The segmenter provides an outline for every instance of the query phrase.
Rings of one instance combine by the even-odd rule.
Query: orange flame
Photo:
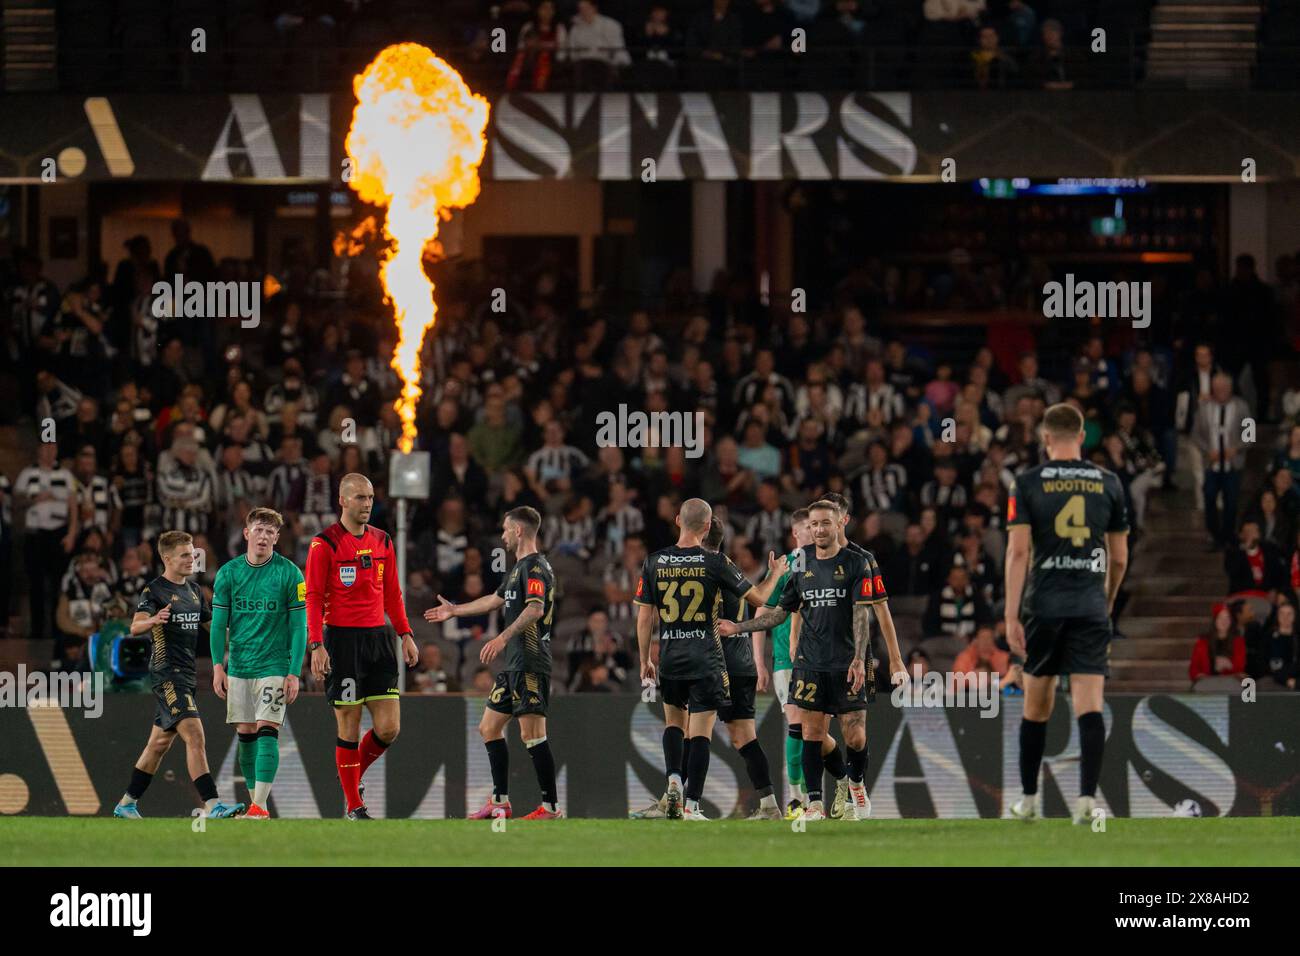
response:
[[[485,153],[489,103],[473,92],[451,66],[421,44],[405,43],[386,47],[353,81],[357,102],[344,148],[353,168],[349,185],[364,202],[387,207],[383,234],[389,245],[381,255],[380,278],[388,303],[392,304],[399,337],[391,364],[404,384],[395,406],[402,420],[401,451],[410,452],[416,435],[415,414],[420,395],[420,351],[424,335],[437,319],[432,283],[423,270],[425,248],[436,241],[441,219],[450,217],[450,209],[466,207],[476,200],[480,188],[478,170]]]

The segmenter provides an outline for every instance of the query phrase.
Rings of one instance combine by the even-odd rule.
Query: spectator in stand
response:
[[[921,488],[920,503],[923,508],[934,508],[945,535],[951,534],[955,530],[968,503],[966,488],[959,483],[957,466],[951,457],[937,459],[934,465],[934,477]],[[939,448],[951,449],[951,444],[941,442]]]
[[[740,446],[737,453],[737,460],[741,467],[753,474],[758,481],[778,480],[781,470],[781,456],[777,449],[768,442],[763,425],[756,419],[752,419],[745,425]]]
[[[774,479],[766,479],[759,484],[756,496],[759,507],[744,525],[744,537],[763,554],[770,552],[781,553],[785,550],[785,543],[791,529],[790,515],[781,507],[779,483]]]
[[[573,64],[575,87],[585,90],[605,90],[613,84],[618,68],[628,65],[631,61],[625,45],[623,25],[613,18],[602,15],[595,0],[579,0],[576,14],[568,30],[567,44],[560,49],[560,60],[568,60]]]
[[[458,650],[457,672],[461,674],[467,661],[478,660],[478,651],[471,646],[494,638],[499,630],[499,608],[479,615],[455,617],[444,622],[442,634],[445,639],[454,643]],[[482,576],[478,574],[466,574],[459,589],[454,590],[453,603],[460,604],[475,600],[487,593]]]
[[[1156,383],[1150,370],[1138,367],[1131,369],[1129,383],[1124,395],[1124,401],[1134,410],[1136,418],[1135,428],[1148,435],[1164,467],[1162,486],[1167,489],[1173,486],[1172,481],[1177,462],[1177,445],[1171,406],[1167,391]]]
[[[1289,549],[1290,553],[1286,563],[1289,592],[1294,596],[1300,597],[1300,527],[1296,528],[1296,536]]]
[[[19,474],[14,487],[18,502],[25,507],[24,562],[28,570],[31,602],[31,637],[37,640],[54,636],[55,614],[61,576],[79,532],[79,509],[75,507],[77,483],[74,474],[58,464],[56,444],[44,441],[37,448],[37,464],[23,469]]]
[[[1075,86],[1076,65],[1074,58],[1064,45],[1064,27],[1058,19],[1048,19],[1043,22],[1041,29],[1041,43],[1031,50],[1025,64],[1025,84],[1032,89],[1059,90],[1072,90]]]
[[[969,580],[984,603],[991,607],[997,603],[1001,590],[1002,575],[992,559],[983,549],[981,537],[978,533],[967,532],[958,539],[958,549],[953,556],[953,563],[967,569]]]
[[[1285,469],[1290,472],[1295,483],[1300,484],[1300,424],[1294,424],[1289,429],[1285,446],[1276,454],[1272,470]]]
[[[436,459],[433,470],[432,484],[437,498],[453,495],[464,499],[469,508],[476,511],[486,507],[486,499],[489,486],[489,475],[472,457],[467,439],[459,433],[453,433],[448,443],[446,456]]]
[[[1294,540],[1295,526],[1293,518],[1279,506],[1277,495],[1270,486],[1266,486],[1260,490],[1253,507],[1247,513],[1245,521],[1251,521],[1258,525],[1262,540],[1275,546],[1283,556],[1289,554]]]
[[[1282,596],[1277,603],[1273,614],[1263,629],[1261,645],[1266,672],[1258,676],[1270,676],[1278,686],[1291,690],[1297,690],[1297,679],[1300,675],[1300,629],[1297,625],[1296,605],[1288,598]]]
[[[442,650],[436,643],[431,641],[421,646],[418,666],[407,671],[407,691],[427,695],[454,693],[459,692],[460,684],[458,679],[444,668]]]
[[[170,224],[174,245],[165,257],[163,269],[164,281],[172,282],[175,275],[184,275],[186,282],[192,281],[205,282],[216,279],[216,263],[209,249],[205,246],[193,240],[190,223],[183,219],[176,219]]]
[[[572,692],[581,691],[591,669],[597,665],[606,669],[605,680],[611,680],[620,685],[625,683],[632,668],[632,662],[623,646],[623,640],[610,626],[608,615],[602,608],[593,608],[588,612],[586,627],[571,643],[568,653],[568,689]]]
[[[1193,440],[1200,451],[1206,464],[1204,476],[1204,502],[1206,527],[1212,550],[1222,550],[1227,546],[1236,521],[1242,469],[1245,462],[1244,422],[1251,414],[1244,400],[1233,395],[1231,377],[1220,372],[1212,378],[1210,398],[1199,406],[1193,431]],[[1222,496],[1222,512],[1218,506]]]
[[[1203,342],[1196,345],[1193,351],[1193,367],[1182,376],[1177,392],[1175,411],[1175,424],[1179,433],[1185,436],[1181,446],[1187,456],[1195,479],[1196,507],[1198,511],[1204,509],[1203,489],[1206,464],[1200,447],[1195,437],[1195,430],[1200,419],[1200,409],[1211,401],[1213,378],[1223,371],[1217,363],[1211,346]]]
[[[979,627],[993,625],[993,614],[971,583],[968,568],[959,564],[954,564],[949,569],[946,582],[942,587],[931,593],[922,621],[922,632],[925,637],[971,637]]]
[[[78,506],[80,510],[78,524],[83,530],[92,527],[97,528],[104,536],[107,542],[112,542],[120,527],[122,504],[108,475],[99,469],[95,444],[86,443],[78,450],[73,472],[77,482]]]
[[[1286,565],[1281,551],[1272,543],[1261,538],[1259,525],[1253,521],[1244,521],[1238,536],[1238,546],[1227,550],[1224,563],[1229,582],[1228,589],[1231,594],[1250,591],[1274,592],[1287,587]]]
[[[273,508],[282,512],[298,512],[303,506],[309,472],[309,465],[303,453],[303,439],[296,435],[286,435],[280,442],[276,465],[269,473],[266,493]]]
[[[567,44],[567,31],[563,23],[558,21],[555,0],[540,0],[533,18],[527,21],[520,30],[516,46],[517,52],[507,76],[506,87],[508,91],[523,90],[541,92],[550,89],[559,53]]]
[[[1195,642],[1189,667],[1189,678],[1193,686],[1202,679],[1214,676],[1240,677],[1245,675],[1247,651],[1245,639],[1241,632],[1234,614],[1225,603],[1216,603],[1212,610],[1212,626],[1209,632],[1198,637]]]
[[[1003,44],[1014,49],[1024,49],[1029,47],[1033,41],[1038,28],[1037,13],[1022,0],[1008,0],[1001,25]]]
[[[1140,531],[1144,528],[1147,502],[1149,494],[1160,485],[1165,469],[1151,435],[1139,426],[1136,409],[1128,405],[1119,405],[1116,435],[1122,445],[1124,466],[1130,477],[1128,489],[1133,505],[1134,527]]]
[[[565,497],[573,490],[576,480],[591,464],[590,458],[574,446],[566,444],[564,428],[559,421],[551,420],[544,427],[544,441],[542,447],[528,457],[523,471],[534,493],[543,500],[558,496]]]
[[[745,12],[744,21],[745,58],[752,64],[746,67],[746,72],[751,75],[751,86],[755,88],[781,88],[784,84],[783,69],[792,36],[794,22],[788,10],[776,0],[756,0]]]
[[[561,513],[548,515],[544,520],[542,535],[545,551],[576,558],[584,562],[592,556],[596,549],[596,531],[591,499],[585,496],[573,495],[564,503]]]
[[[611,682],[611,670],[598,659],[584,664],[580,680],[576,688],[576,693],[614,693],[620,689]]]
[[[125,441],[118,452],[111,478],[112,486],[121,507],[121,544],[128,549],[139,544],[142,539],[156,536],[149,534],[155,521],[154,477],[150,465],[141,453],[142,442],[137,441]]]
[[[522,427],[508,422],[506,400],[499,395],[486,400],[482,412],[482,417],[470,430],[467,436],[473,458],[490,473],[496,473],[512,468],[521,462],[522,454]]]
[[[351,409],[359,427],[373,427],[378,421],[381,402],[379,386],[366,374],[365,359],[359,350],[354,349],[348,352],[345,372],[339,381],[328,393],[325,402],[326,408],[345,404]],[[312,423],[302,423],[310,427]]]
[[[199,446],[193,438],[185,437],[176,440],[171,449],[171,459],[165,463],[160,458],[157,482],[157,497],[162,509],[161,523],[165,530],[178,530],[196,534],[207,531],[215,500],[212,475],[198,464]]]
[[[751,499],[755,475],[741,465],[739,459],[739,447],[734,438],[724,435],[713,447],[713,459],[706,468],[701,483],[700,494],[715,505],[722,504],[730,506],[741,505]]]
[[[682,43],[680,32],[674,27],[668,3],[661,0],[650,4],[645,19],[634,31],[633,44],[636,50],[637,60],[634,70],[637,88],[650,90],[671,88],[675,85],[677,65],[675,61]]]
[[[626,638],[632,635],[635,619],[635,610],[632,604],[643,563],[647,554],[645,539],[640,535],[630,535],[624,539],[620,559],[607,565],[603,574],[603,591],[607,603],[605,612],[607,621]]]
[[[958,654],[952,663],[952,672],[956,674],[968,674],[985,672],[995,674],[1000,678],[1006,676],[1011,666],[1010,654],[1006,651],[998,648],[995,638],[995,632],[993,626],[982,626],[977,629],[973,638],[967,648]]]
[[[854,491],[855,501],[868,510],[874,512],[902,513],[907,507],[907,473],[901,464],[889,460],[889,451],[883,441],[874,441],[867,447],[867,463],[848,477],[849,482]]]
[[[128,547],[123,553],[118,580],[112,586],[113,595],[122,599],[128,608],[134,609],[137,605],[139,595],[147,585],[152,576],[146,560],[141,552],[142,548],[147,549],[149,545]]]
[[[493,689],[495,678],[492,670],[485,665],[480,665],[474,670],[470,689],[470,693],[476,696],[487,696]]]
[[[801,502],[816,500],[827,488],[833,468],[833,457],[823,427],[819,421],[810,418],[800,422],[796,441],[787,448],[786,465],[779,479],[785,494]]]
[[[917,647],[908,652],[905,658],[905,668],[914,681],[919,682],[922,677],[932,669],[931,661],[928,654],[923,648]]]
[[[635,505],[632,491],[622,481],[614,481],[607,486],[608,499],[596,515],[598,541],[603,543],[604,552],[610,560],[615,560],[623,553],[625,540],[630,536],[641,534],[645,529],[644,517],[640,509]]]
[[[88,638],[96,631],[103,620],[103,608],[113,596],[101,558],[94,553],[86,552],[77,556],[74,563],[75,572],[68,576],[58,602],[56,617],[58,632],[55,643],[54,655],[61,669],[79,669],[75,666],[83,657],[80,649]]]
[[[1014,58],[1001,48],[1001,42],[997,29],[991,26],[985,26],[979,30],[977,48],[971,53],[972,75],[973,84],[978,90],[1004,89],[1014,84],[1019,70],[1018,66]]]
[[[735,87],[737,66],[744,47],[744,23],[732,0],[706,0],[706,7],[698,11],[687,26],[686,45],[698,59],[691,67],[690,80],[692,86],[704,89],[730,89]]]

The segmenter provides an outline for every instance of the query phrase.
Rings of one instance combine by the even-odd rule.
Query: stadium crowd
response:
[[[426,338],[418,447],[431,453],[433,494],[413,508],[406,593],[413,620],[441,594],[458,603],[495,590],[506,568],[498,547],[499,517],[512,506],[533,505],[544,514],[542,540],[560,582],[556,683],[573,692],[609,692],[636,684],[630,601],[643,556],[676,540],[672,519],[682,498],[699,495],[712,502],[728,527],[726,551],[756,581],[765,574],[767,553],[789,548],[791,511],[830,491],[852,501],[851,537],[877,554],[917,666],[950,661],[1016,678],[1001,637],[1003,519],[1012,476],[1040,459],[1038,423],[1047,404],[1065,399],[1086,415],[1088,456],[1118,472],[1129,496],[1138,544],[1151,497],[1170,487],[1184,455],[1203,487],[1208,546],[1222,552],[1228,588],[1255,610],[1255,624],[1227,606],[1198,646],[1191,675],[1247,671],[1294,688],[1298,661],[1293,609],[1300,573],[1300,392],[1272,386],[1266,366],[1295,326],[1300,262],[1279,262],[1277,286],[1263,284],[1246,256],[1226,283],[1204,270],[1149,338],[1126,323],[1081,320],[1056,327],[1053,351],[982,349],[965,359],[927,352],[892,333],[872,282],[858,282],[805,314],[768,304],[741,277],[720,276],[709,295],[668,297],[659,309],[582,308],[574,275],[546,257],[528,274],[508,274],[490,261],[458,262],[440,280],[438,330]],[[38,257],[23,251],[0,265],[0,358],[7,395],[0,416],[22,434],[21,470],[0,475],[0,624],[27,606],[27,625],[11,632],[52,642],[54,660],[63,667],[87,667],[86,639],[112,617],[127,614],[158,561],[150,543],[165,529],[189,530],[208,559],[199,579],[209,588],[220,562],[242,552],[242,521],[250,508],[267,504],[286,515],[280,550],[302,564],[311,536],[336,519],[338,478],[363,471],[376,482],[375,525],[394,527],[385,475],[397,434],[392,327],[364,258],[351,260],[346,288],[335,273],[289,269],[256,330],[232,321],[156,318],[151,287],[159,274],[244,281],[260,275],[251,263],[215,258],[181,220],[161,266],[145,238],[132,239],[118,265],[61,291],[45,277]],[[424,647],[407,689],[431,693],[490,688],[492,675],[478,664],[477,644],[500,625],[492,614],[416,629]],[[622,405],[641,410],[699,412],[707,427],[701,458],[680,447],[598,447],[596,414]],[[1280,442],[1261,487],[1244,484],[1240,419],[1281,420]],[[1240,341],[1243,315],[1260,331],[1277,323],[1263,361]]]
[[[445,54],[483,92],[616,89],[997,88],[1063,89],[1131,84],[1139,65],[1134,53],[1149,24],[1148,0],[790,0],[445,0],[433,6],[424,0],[129,0],[114,6],[94,0],[61,0],[61,83],[74,89],[99,84],[144,90],[179,85],[190,89],[222,88],[222,62],[244,91],[274,88],[282,76],[298,87],[335,88],[385,44],[409,39],[427,43]],[[1100,24],[1108,30],[1108,58],[1090,57],[1091,29]],[[195,27],[206,30],[206,53],[181,63]],[[131,52],[172,51],[162,71]]]

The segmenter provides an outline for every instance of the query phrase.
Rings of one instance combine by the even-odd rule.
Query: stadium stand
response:
[[[813,209],[818,234],[795,236],[814,301],[804,314],[748,271],[719,271],[708,293],[695,293],[688,270],[665,267],[649,293],[609,282],[588,296],[564,257],[494,255],[439,265],[439,330],[426,341],[420,444],[435,459],[433,503],[415,508],[407,594],[414,621],[439,593],[464,601],[496,587],[501,570],[491,561],[499,515],[520,503],[538,506],[560,584],[556,687],[576,692],[633,684],[628,606],[640,555],[669,541],[676,502],[693,493],[717,502],[730,527],[726,549],[751,576],[762,576],[767,551],[785,547],[790,512],[825,490],[854,501],[853,537],[876,551],[889,581],[904,647],[945,670],[987,623],[1000,641],[1002,524],[1009,478],[1037,456],[1036,423],[1048,401],[1075,401],[1088,418],[1088,452],[1123,476],[1140,523],[1130,581],[1117,615],[1113,687],[1137,690],[1185,690],[1193,641],[1220,597],[1242,630],[1251,674],[1275,675],[1266,647],[1300,584],[1300,442],[1289,429],[1300,420],[1300,253],[1279,258],[1266,286],[1246,260],[1224,275],[1203,207],[1176,191],[1128,200],[1141,242],[1154,248],[1169,235],[1205,263],[1161,281],[1157,324],[1144,334],[1112,321],[1028,331],[1044,283],[1093,251],[1064,239],[1079,214],[1051,201],[1023,201],[1021,221],[959,203],[927,202],[886,241],[874,228],[884,196],[791,183],[789,199]],[[122,257],[60,287],[45,277],[37,252],[16,248],[0,264],[0,625],[15,635],[0,645],[3,659],[86,667],[86,637],[131,596],[157,559],[149,544],[164,527],[185,527],[212,556],[206,580],[232,551],[247,508],[266,502],[290,517],[281,548],[300,561],[311,535],[332,520],[339,476],[358,469],[378,479],[377,525],[393,518],[382,481],[397,430],[391,323],[365,260],[316,262],[300,249],[286,257],[256,341],[228,327],[155,319],[150,288],[159,275],[246,282],[267,276],[267,263],[215,253],[180,225],[167,251],[136,235]],[[1293,88],[1300,19],[1287,3],[1211,5],[1099,0],[925,0],[573,2],[421,2],[64,0],[6,6],[3,43],[5,88],[154,92],[340,90],[379,46],[399,37],[434,43],[484,92],[619,89],[1098,89],[1182,82],[1156,52],[1169,35],[1231,32],[1259,18],[1258,67],[1224,69],[1215,81]],[[707,454],[596,447],[593,410],[618,404],[701,410],[710,426]],[[1197,423],[1219,369],[1261,431],[1231,472],[1208,477],[1224,494],[1223,524],[1194,527],[1186,515],[1202,508],[1208,447]],[[412,690],[471,688],[482,676],[470,646],[498,626],[493,616],[440,628],[417,624],[426,654],[410,676]],[[1088,22],[1104,14],[1117,56],[1104,71],[1074,55],[1089,42]],[[817,36],[825,55],[800,61],[778,39],[797,26]],[[36,423],[56,420],[60,447],[38,453]],[[1261,527],[1268,548],[1237,547],[1245,519]],[[513,40],[514,57],[484,56],[497,27]],[[356,445],[337,440],[344,418],[358,422]],[[192,30],[203,29],[207,54],[186,53]],[[504,315],[487,305],[495,288],[509,293]],[[57,11],[57,45],[39,31]],[[1098,278],[1131,278],[1119,265]],[[1001,255],[1013,234],[1018,257]]]
[[[676,501],[695,492],[712,498],[729,523],[728,551],[746,571],[760,578],[767,549],[784,546],[789,512],[825,490],[840,490],[855,502],[854,537],[875,550],[892,585],[904,648],[923,647],[935,667],[947,667],[1000,600],[1001,517],[1010,475],[1036,458],[1034,424],[1046,401],[1063,395],[1086,411],[1090,452],[1150,497],[1114,651],[1116,687],[1179,689],[1191,641],[1207,615],[1206,579],[1225,581],[1223,559],[1185,519],[1196,502],[1188,451],[1196,437],[1179,417],[1178,392],[1196,392],[1195,344],[1217,344],[1258,416],[1295,424],[1300,398],[1294,379],[1275,382],[1272,401],[1258,393],[1258,359],[1230,354],[1230,327],[1221,320],[1259,290],[1246,277],[1182,294],[1170,350],[1107,323],[1029,355],[928,348],[924,334],[896,338],[907,314],[887,304],[883,271],[856,277],[842,297],[807,317],[765,304],[744,276],[718,276],[715,294],[650,310],[583,307],[571,276],[552,267],[508,277],[490,262],[463,262],[441,283],[443,319],[426,346],[427,390],[421,412],[421,445],[434,453],[434,506],[416,508],[407,596],[413,611],[432,604],[438,592],[460,601],[497,586],[491,557],[498,517],[507,507],[532,503],[545,513],[544,541],[564,589],[557,632],[559,681],[576,690],[607,684],[627,667],[630,618],[624,607],[640,555],[669,541]],[[247,508],[266,502],[290,515],[282,550],[300,559],[311,534],[332,520],[339,475],[357,469],[379,477],[378,525],[391,521],[381,479],[396,430],[393,372],[384,363],[392,332],[370,284],[333,288],[318,274],[289,278],[258,343],[151,317],[149,285],[159,266],[145,242],[114,269],[57,291],[27,255],[0,282],[6,307],[5,370],[22,391],[7,408],[9,436],[37,433],[16,407],[59,422],[59,452],[39,461],[29,440],[2,466],[18,478],[4,490],[6,545],[18,531],[26,580],[9,599],[12,614],[30,597],[33,656],[52,646],[63,665],[79,667],[86,637],[115,595],[129,603],[141,574],[123,573],[155,562],[148,544],[163,527],[186,527],[212,556],[206,578],[232,552]],[[679,449],[597,449],[591,421],[614,397],[651,410],[664,401],[705,412],[716,440],[700,461]],[[439,633],[422,623],[420,637],[440,648],[411,675],[425,689],[445,666],[451,684],[472,684],[476,662],[465,646],[497,627],[488,618]],[[1272,604],[1296,589],[1296,489],[1289,483],[1269,526],[1283,577],[1262,587],[1261,629],[1274,627]],[[1300,442],[1286,426],[1254,450],[1254,475],[1294,469]],[[997,301],[987,275],[963,278],[959,266],[927,278],[924,299],[964,281],[971,302]],[[1284,284],[1262,290],[1291,337],[1296,334],[1296,270],[1287,265]],[[983,610],[965,626],[947,569],[958,564]],[[200,272],[212,258],[200,241],[183,238],[166,256]],[[508,288],[512,312],[496,317],[484,308],[491,288]],[[256,275],[253,263],[223,260],[210,266],[219,277]],[[341,447],[334,424],[355,417],[359,442]],[[1238,514],[1256,516],[1259,488],[1241,490]],[[80,514],[77,541],[67,540],[69,506]],[[956,321],[973,307],[954,299],[947,314]],[[945,418],[956,428],[956,442],[938,441]]]

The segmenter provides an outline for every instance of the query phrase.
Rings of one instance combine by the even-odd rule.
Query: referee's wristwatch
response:
[[[323,647],[323,641],[316,641],[308,643],[308,652],[314,651],[316,649]]]

